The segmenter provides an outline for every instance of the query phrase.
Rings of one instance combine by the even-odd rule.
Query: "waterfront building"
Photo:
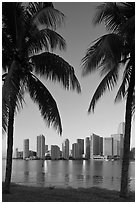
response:
[[[45,145],[45,153],[48,152],[48,145]]]
[[[81,159],[83,154],[84,154],[84,139],[77,139],[78,149],[78,158]]]
[[[100,137],[99,140],[99,150],[100,154],[98,155],[103,155],[103,137]]]
[[[125,131],[125,122],[121,122],[118,127],[118,131],[117,132],[118,134],[122,134],[124,137]]]
[[[69,140],[67,139],[63,142],[62,147],[62,156],[63,158],[68,160],[69,158]]]
[[[117,156],[119,156],[122,160],[123,154],[124,140],[123,134],[112,134],[111,136],[114,140],[115,141],[116,139],[117,143]]]
[[[24,139],[23,150],[23,159],[24,159],[29,157],[29,139]]]
[[[16,148],[15,151],[15,158],[18,158],[18,148]]]
[[[18,155],[17,158],[19,159],[23,159],[23,151],[18,151]]]
[[[16,148],[15,151],[15,158],[18,159],[23,159],[23,151],[18,151],[18,148]]]
[[[90,137],[90,158],[93,158],[93,155],[102,155],[103,151],[103,138],[95,134],[92,134]]]
[[[45,139],[44,135],[41,135],[37,136],[37,157],[40,159],[44,159],[45,157]]]
[[[78,143],[73,143],[72,146],[72,158],[75,159],[79,159],[79,147]]]
[[[60,159],[60,148],[56,145],[51,145],[51,158],[52,160],[56,160]]]
[[[85,158],[90,159],[90,141],[89,137],[86,137],[85,140]]]
[[[103,148],[104,152],[104,156],[113,156],[113,138],[111,137],[107,137],[105,138],[104,139],[104,147]]]

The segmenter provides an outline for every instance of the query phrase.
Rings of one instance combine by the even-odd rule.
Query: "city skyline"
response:
[[[72,144],[72,147],[70,147],[70,141],[66,138],[62,144],[62,151],[61,149],[58,145],[54,145],[52,144],[50,149],[48,149],[48,145],[45,145],[45,137],[46,136],[42,135],[37,136],[37,140],[36,144],[37,146],[37,150],[36,152],[32,150],[29,149],[29,139],[24,139],[23,146],[23,153],[22,151],[18,151],[18,148],[16,148],[14,158],[19,159],[27,159],[25,160],[32,159],[40,159],[44,160],[47,159],[56,160],[63,159],[67,160],[72,159],[108,159],[106,158],[113,159],[122,159],[123,155],[123,149],[124,141],[123,139],[124,135],[124,127],[123,130],[121,133],[114,134],[110,136],[112,137],[106,137],[104,138],[100,136],[93,133],[88,137],[85,138],[85,142],[84,143],[84,139],[80,139],[78,138],[76,142]],[[123,122],[123,128],[125,125]]]
[[[37,137],[36,135],[36,150],[32,149],[30,150],[35,151],[40,153],[37,154],[39,155],[43,154],[44,149],[45,149],[49,150],[48,146],[58,146],[62,151],[63,153],[63,148],[64,150],[66,146],[68,146],[67,148],[72,150],[73,149],[69,148],[71,146],[72,148],[73,144],[81,144],[80,145],[80,154],[86,154],[87,150],[86,149],[87,142],[86,141],[87,139],[91,141],[94,136],[98,139],[96,140],[95,141],[96,145],[99,146],[98,154],[100,154],[101,155],[103,151],[102,148],[103,147],[102,144],[103,144],[102,139],[108,138],[106,139],[114,138],[118,141],[120,142],[121,140],[121,136],[124,137],[124,127],[121,132],[119,132],[119,128],[122,123],[123,128],[125,125],[124,121],[123,123],[122,121],[118,126],[118,128],[117,133],[113,134],[112,134],[108,137],[103,137],[94,133],[92,133],[84,138],[76,138],[76,141],[73,143],[67,138],[65,138],[62,142],[61,146],[59,146],[56,144],[55,143],[50,145],[47,143],[46,142],[46,136],[45,136],[41,134],[40,133]],[[24,139],[22,149],[20,149],[17,147],[16,146],[15,151],[16,153],[16,149],[22,150],[26,152],[27,151],[27,153],[29,149],[30,151],[29,144],[32,144],[29,141],[29,139]],[[93,143],[92,142],[93,147],[94,147]],[[26,146],[27,146],[27,150],[26,150]],[[92,150],[94,152],[93,148]],[[39,156],[38,156],[39,158],[41,157]],[[123,140],[122,143],[123,145]]]
[[[100,36],[106,33],[105,27],[102,25],[93,28],[92,21],[95,14],[96,6],[100,3],[87,2],[89,3],[78,3],[66,2],[54,3],[54,7],[63,12],[66,16],[65,25],[59,29],[59,33],[64,37],[67,42],[67,48],[66,52],[55,52],[66,60],[74,67],[76,75],[80,82],[82,90],[82,94],[78,94],[72,91],[65,91],[58,83],[48,82],[43,79],[43,83],[48,87],[55,99],[57,103],[61,117],[63,129],[62,137],[59,136],[56,131],[52,127],[48,128],[45,123],[44,123],[37,106],[30,100],[26,93],[24,108],[19,112],[15,118],[14,139],[14,144],[13,149],[17,148],[21,149],[22,142],[26,137],[31,139],[32,143],[30,144],[30,148],[36,150],[35,141],[35,136],[40,134],[47,135],[47,143],[50,145],[54,143],[61,146],[63,139],[68,138],[73,144],[76,138],[84,138],[93,132],[98,135],[100,135],[103,137],[108,137],[112,134],[115,134],[119,123],[124,120],[125,105],[124,101],[114,105],[114,100],[118,86],[114,90],[113,92],[107,92],[97,104],[95,109],[95,113],[88,115],[87,112],[88,106],[95,90],[100,80],[98,73],[89,76],[84,78],[81,77],[81,61],[90,43]],[[135,146],[134,122],[133,120],[131,139],[131,147]],[[3,136],[3,152],[5,155],[6,147],[6,136]],[[85,15],[81,15],[82,12]]]

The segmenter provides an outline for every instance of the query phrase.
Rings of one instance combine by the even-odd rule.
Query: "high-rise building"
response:
[[[18,148],[16,148],[15,151],[15,158],[18,158]]]
[[[94,157],[92,156],[95,155],[102,155],[103,151],[103,138],[95,134],[92,134],[90,137],[90,158]]]
[[[37,136],[37,157],[40,159],[44,159],[45,157],[45,139],[44,135],[41,135]]]
[[[99,140],[99,149],[100,155],[103,155],[103,137],[100,137]]]
[[[63,142],[62,147],[62,154],[63,158],[68,160],[69,158],[69,140],[67,139]]]
[[[56,145],[51,145],[51,159],[54,160],[58,160],[60,157],[60,148]]]
[[[81,160],[83,153],[84,155],[84,139],[77,139],[77,142],[79,151],[78,155],[79,154],[78,156]]]
[[[75,159],[79,159],[79,147],[78,143],[74,143],[73,145],[72,143],[72,158]]]
[[[23,159],[30,157],[29,156],[29,139],[24,139],[23,152]]]
[[[121,122],[118,127],[118,131],[117,132],[118,134],[122,134],[124,137],[125,131],[125,122]]]
[[[104,147],[103,148],[104,152],[104,156],[113,156],[113,138],[111,137],[107,137],[105,138],[104,139]]]
[[[123,154],[124,139],[123,134],[112,134],[111,137],[114,138],[114,141],[117,141],[117,156],[119,156],[122,160]]]
[[[85,156],[88,160],[90,157],[90,141],[89,137],[86,137],[85,140]]]

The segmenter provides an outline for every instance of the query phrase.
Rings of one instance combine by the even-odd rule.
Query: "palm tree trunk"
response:
[[[10,193],[10,184],[11,180],[12,166],[12,161],[13,145],[13,132],[14,116],[14,111],[10,109],[9,112],[8,130],[7,146],[7,152],[6,167],[5,180],[4,193]]]
[[[127,100],[126,105],[125,126],[124,145],[123,159],[122,164],[121,180],[121,184],[120,197],[127,197],[128,195],[128,176],[129,162],[130,144],[131,129],[132,115],[132,105],[133,97],[135,82],[135,72],[134,67],[132,70],[131,77],[129,85]]]

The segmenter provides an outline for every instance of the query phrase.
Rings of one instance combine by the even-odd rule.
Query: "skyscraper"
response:
[[[56,145],[51,145],[51,159],[54,160],[58,160],[60,157],[60,148]]]
[[[90,158],[94,157],[92,156],[95,155],[102,155],[103,151],[103,138],[95,134],[92,134],[90,137]]]
[[[81,158],[82,158],[82,156],[84,153],[84,139],[77,139],[78,149],[78,155],[79,153],[78,157]]]
[[[79,147],[78,143],[73,143],[72,146],[72,158],[75,159],[79,159]]]
[[[39,135],[41,136],[37,136],[37,157],[40,159],[44,159],[45,157],[45,139],[44,135]]]
[[[103,155],[103,137],[100,137],[99,140],[99,149],[100,155]]]
[[[118,131],[117,132],[118,134],[122,134],[124,137],[125,131],[125,122],[121,122],[118,127]]]
[[[23,159],[30,157],[29,156],[29,139],[24,139],[23,152]]]
[[[123,154],[124,139],[123,134],[112,134],[111,137],[115,139],[114,140],[118,141],[117,142],[117,154],[122,160]]]
[[[113,138],[111,137],[107,137],[105,138],[104,139],[104,149],[103,147],[104,152],[104,156],[113,156]]]
[[[86,137],[85,140],[85,156],[88,160],[90,157],[90,142],[89,137]]]
[[[18,158],[18,148],[16,148],[15,151],[15,158]]]
[[[63,142],[62,147],[62,154],[63,158],[68,160],[69,158],[69,140],[67,139]]]

